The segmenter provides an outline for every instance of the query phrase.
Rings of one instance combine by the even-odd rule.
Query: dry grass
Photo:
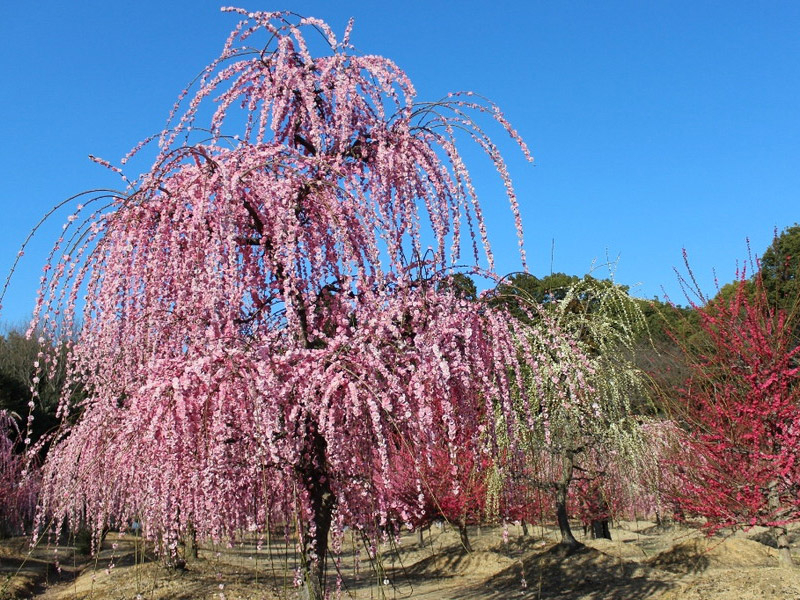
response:
[[[349,535],[330,570],[329,587],[341,586],[341,598],[363,599],[392,598],[485,600],[507,598],[590,600],[686,599],[743,600],[762,598],[800,599],[800,570],[779,569],[774,549],[765,544],[769,534],[759,531],[727,537],[706,538],[698,531],[683,527],[660,528],[646,522],[624,523],[612,530],[613,540],[585,540],[586,546],[567,556],[549,530],[537,528],[526,538],[517,527],[510,526],[506,542],[499,527],[471,531],[474,552],[466,554],[460,546],[456,531],[433,527],[420,547],[416,534],[383,544],[371,561],[360,539]],[[242,600],[294,598],[293,576],[297,565],[292,542],[281,540],[259,548],[253,539],[232,546],[202,547],[198,559],[190,561],[185,570],[167,569],[151,558],[142,561],[142,545],[132,538],[110,534],[97,558],[81,557],[69,545],[58,548],[61,570],[54,567],[54,548],[43,545],[30,551],[27,542],[19,538],[0,542],[0,571],[7,577],[0,598],[40,598],[44,600],[124,599],[171,600],[209,599]]]

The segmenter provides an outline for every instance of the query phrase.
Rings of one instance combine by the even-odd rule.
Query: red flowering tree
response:
[[[472,449],[473,445],[468,439],[462,444],[458,444],[453,450],[446,448],[436,449],[424,456],[416,458],[403,452],[397,452],[396,463],[392,466],[393,476],[392,487],[400,505],[406,505],[407,523],[419,531],[422,540],[422,529],[437,520],[444,520],[455,525],[459,530],[462,547],[466,552],[473,552],[466,526],[480,523],[484,516],[487,493],[488,458],[476,456]]]
[[[702,334],[694,337],[696,347],[691,354],[691,374],[681,391],[680,413],[688,429],[683,451],[673,459],[678,481],[673,491],[675,504],[686,514],[704,516],[711,531],[726,527],[762,525],[774,528],[782,564],[792,563],[785,526],[800,519],[800,382],[799,347],[786,313],[770,305],[759,274],[750,282],[743,278],[730,292],[695,308]]]
[[[45,467],[42,513],[60,522],[86,519],[98,533],[108,523],[136,518],[169,554],[187,530],[212,539],[266,527],[269,520],[298,514],[303,583],[307,597],[322,598],[329,533],[347,525],[374,532],[394,519],[411,522],[415,508],[398,499],[391,477],[400,439],[410,446],[417,480],[427,472],[422,461],[434,451],[453,468],[463,452],[481,461],[493,454],[499,429],[509,438],[519,413],[511,403],[533,405],[522,382],[520,362],[528,361],[527,373],[538,373],[530,336],[510,328],[507,316],[481,302],[468,302],[436,282],[462,262],[461,245],[472,246],[472,266],[494,270],[482,214],[455,139],[463,133],[483,149],[497,168],[519,228],[516,199],[499,151],[475,121],[482,115],[497,123],[528,152],[495,105],[470,95],[453,95],[437,103],[416,103],[414,88],[402,70],[386,58],[352,54],[347,31],[340,41],[324,22],[277,13],[251,13],[230,9],[244,17],[226,43],[222,56],[203,72],[194,95],[184,94],[159,139],[156,163],[122,192],[89,196],[69,220],[47,266],[35,321],[51,336],[81,325],[67,352],[68,386],[79,383],[87,396],[76,408],[65,398],[60,413],[74,422],[53,445]],[[553,332],[535,348],[556,344],[558,354],[570,352],[570,344]],[[217,102],[208,124],[196,124],[211,96]],[[311,50],[320,41],[325,50],[318,57]],[[569,385],[582,385],[573,369]]]
[[[626,482],[619,472],[619,464],[613,453],[599,453],[595,448],[583,455],[578,471],[574,474],[574,482],[570,490],[570,513],[576,516],[582,523],[585,531],[589,530],[593,538],[611,538],[608,522],[622,514],[625,503]]]
[[[486,512],[488,518],[500,518],[504,522],[520,522],[524,536],[529,534],[528,524],[547,522],[552,511],[550,507],[552,503],[549,491],[531,484],[537,474],[532,468],[528,457],[520,453],[506,453],[497,459],[487,475],[487,493]]]

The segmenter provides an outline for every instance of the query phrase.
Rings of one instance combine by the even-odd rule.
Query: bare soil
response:
[[[471,528],[472,553],[463,552],[456,530],[435,526],[425,533],[421,547],[416,533],[402,536],[399,541],[388,540],[371,553],[355,535],[346,536],[339,554],[331,560],[328,586],[334,598],[338,588],[343,599],[410,598],[432,600],[460,599],[477,600],[516,598],[572,600],[686,600],[753,600],[757,599],[800,600],[800,569],[780,569],[770,532],[760,529],[709,538],[699,531],[685,526],[656,527],[652,522],[623,522],[611,530],[613,541],[584,539],[585,546],[570,554],[557,544],[553,530],[530,526],[530,535],[524,537],[518,526],[484,528]],[[190,560],[184,569],[168,569],[147,553],[140,539],[110,533],[96,557],[80,556],[71,545],[57,548],[41,543],[31,550],[29,540],[17,538],[0,541],[0,599],[37,598],[44,600],[187,600],[191,599],[240,600],[297,598],[294,578],[297,567],[293,541],[281,539],[268,544],[256,540],[225,546],[201,546],[198,558]]]

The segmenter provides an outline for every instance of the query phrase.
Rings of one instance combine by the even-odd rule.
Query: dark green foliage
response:
[[[607,294],[615,284],[611,280],[594,278],[588,274],[582,278],[558,272],[541,278],[525,273],[516,273],[504,279],[492,293],[491,304],[505,306],[516,318],[526,321],[537,318],[535,311],[529,311],[532,304],[543,306],[548,310],[559,310],[563,319],[572,314],[576,322],[583,322],[582,329],[577,332],[586,348],[595,348],[595,352],[601,351],[589,337],[593,328],[586,319],[602,309],[604,322],[618,332],[606,331],[607,339],[614,339],[616,335],[634,344],[618,350],[625,359],[649,375],[656,391],[650,394],[637,395],[629,399],[633,415],[663,416],[665,411],[659,390],[671,390],[685,378],[687,372],[684,358],[677,341],[692,338],[699,330],[694,310],[663,302],[657,299],[649,300],[634,299],[627,296],[628,286],[619,286],[616,294]],[[639,318],[633,317],[632,310],[639,313]],[[632,304],[621,301],[626,296]]]
[[[516,318],[526,323],[538,318],[536,311],[530,311],[533,306],[543,307],[549,311],[557,310],[562,319],[569,317],[590,316],[601,311],[607,313],[612,306],[621,327],[627,327],[637,319],[630,320],[629,308],[639,310],[638,303],[628,296],[629,287],[615,284],[612,280],[595,278],[588,274],[582,278],[562,273],[556,273],[540,278],[527,273],[516,273],[505,278],[495,289],[489,302],[493,305],[505,307]],[[582,323],[575,332],[583,342],[590,348],[596,345],[590,338],[588,321],[579,319]],[[638,327],[634,335],[646,335],[646,327]],[[613,319],[606,313],[603,318],[607,324],[613,325]],[[623,337],[629,341],[629,331]],[[622,296],[626,300],[620,303]]]
[[[726,307],[736,298],[740,290],[749,301],[755,300],[757,294],[763,293],[766,300],[771,308],[784,311],[792,321],[797,322],[795,317],[799,315],[800,299],[800,225],[794,224],[775,236],[772,242],[758,261],[749,260],[746,264],[746,272],[740,272],[737,279],[720,287],[716,295],[707,301],[706,307],[713,308],[716,302]],[[695,338],[690,345],[696,350],[702,351],[704,336],[695,318],[691,323],[695,333]],[[794,325],[794,335],[800,342],[800,325]],[[755,279],[760,278],[760,285]]]
[[[34,364],[37,360],[41,361],[40,351],[54,352],[51,347],[39,343],[34,335],[29,339],[19,330],[10,330],[0,337],[0,409],[6,409],[19,416],[23,424],[30,412],[29,403],[33,397],[31,389],[34,385],[34,377],[38,374]],[[38,395],[34,402],[32,432],[31,438],[34,443],[44,434],[54,429],[59,422],[55,416],[61,391],[64,384],[63,368],[58,370],[50,378],[44,372],[37,375],[41,378],[35,385]]]
[[[777,308],[792,311],[796,309],[800,292],[800,282],[797,278],[800,274],[800,225],[796,224],[786,228],[778,235],[774,239],[761,258],[761,275],[764,285],[764,289],[771,304]]]
[[[508,309],[514,317],[525,322],[530,320],[531,314],[523,307],[533,305],[546,305],[563,299],[570,288],[575,284],[580,281],[580,277],[567,275],[563,273],[556,273],[540,278],[528,273],[515,273],[505,277],[492,293],[490,304],[494,306],[501,306]]]
[[[437,291],[452,291],[458,297],[471,301],[476,300],[478,295],[476,286],[473,280],[468,275],[461,273],[454,273],[442,279],[437,283]]]
[[[539,304],[544,304],[564,298],[568,289],[580,280],[578,276],[556,273],[540,278],[528,273],[514,273],[506,278],[497,288],[497,296],[508,293],[521,296]]]
[[[757,275],[761,278],[765,295],[771,307],[789,312],[797,312],[800,293],[800,225],[796,224],[786,228],[779,234],[777,232],[772,242],[756,264],[750,260],[748,270],[752,273],[759,273],[748,278],[742,273],[740,278],[721,287],[710,303],[720,300],[730,304],[740,287],[744,286],[744,292],[748,299],[753,299],[756,287],[753,277]]]
[[[640,300],[639,304],[647,324],[647,332],[654,343],[659,344],[669,344],[675,335],[681,336],[690,335],[696,328],[696,320],[693,309],[662,302],[657,298],[650,300]]]

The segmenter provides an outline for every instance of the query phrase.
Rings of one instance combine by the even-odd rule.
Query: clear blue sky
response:
[[[449,91],[472,90],[495,100],[528,142],[537,158],[534,168],[523,162],[510,146],[505,147],[521,200],[531,270],[540,276],[550,271],[551,240],[555,240],[554,270],[581,275],[594,261],[619,257],[616,278],[647,298],[661,294],[662,286],[676,302],[683,301],[673,271],[686,247],[703,288],[713,292],[713,268],[723,283],[733,278],[737,261],[746,256],[746,237],[757,255],[769,244],[773,231],[799,221],[800,150],[800,2],[573,2],[513,1],[405,2],[249,1],[246,9],[287,9],[325,19],[340,33],[351,15],[356,19],[353,40],[361,52],[386,55],[411,74],[421,100],[436,100]],[[9,269],[21,241],[42,213],[59,200],[86,189],[118,183],[86,158],[90,153],[115,161],[140,139],[161,129],[176,95],[219,51],[236,17],[219,13],[219,3],[207,0],[8,2],[0,19],[0,132],[1,274]],[[25,256],[0,315],[3,321],[18,322],[30,313],[40,267],[61,223],[54,222]],[[501,189],[478,169],[489,219],[500,272],[519,270],[509,215],[500,199]]]

